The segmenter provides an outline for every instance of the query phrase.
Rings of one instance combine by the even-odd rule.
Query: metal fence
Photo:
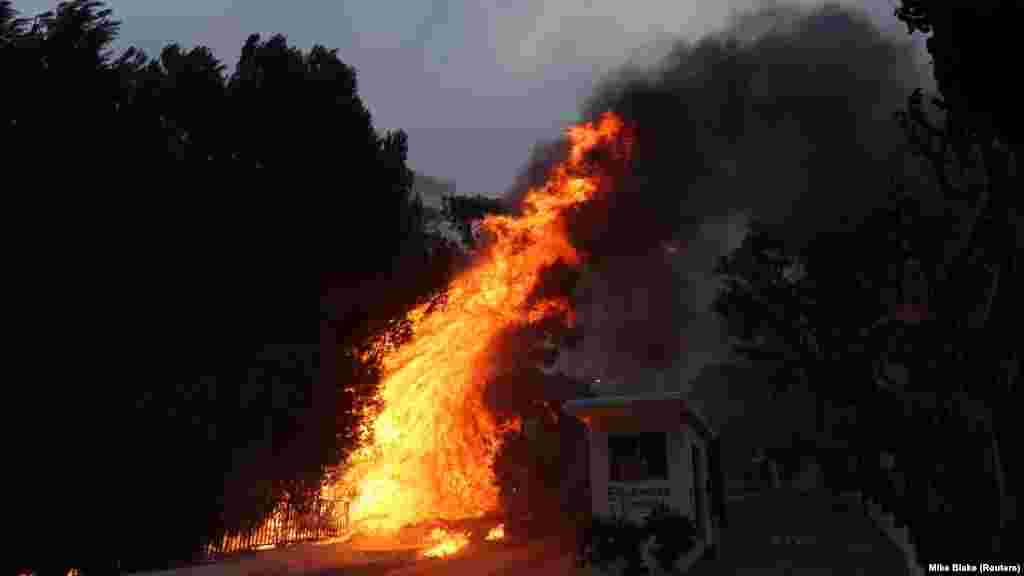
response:
[[[341,536],[345,533],[348,527],[348,501],[321,500],[309,513],[300,514],[283,506],[258,528],[238,534],[225,535],[219,542],[211,543],[206,550],[208,558],[215,558],[222,555],[245,551],[261,549],[302,542],[324,540]]]

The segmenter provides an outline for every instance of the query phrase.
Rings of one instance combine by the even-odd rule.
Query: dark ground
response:
[[[905,562],[901,551],[880,532],[853,499],[834,496],[825,491],[814,491],[804,494],[792,489],[769,490],[728,504],[728,527],[723,529],[720,559],[702,560],[687,573],[693,576],[731,575],[899,575],[906,574]]]
[[[874,525],[854,500],[835,496],[820,490],[803,494],[789,487],[761,492],[729,503],[728,512],[729,526],[723,529],[720,558],[700,560],[687,574],[691,576],[785,575],[790,576],[833,575],[905,575],[906,571],[902,554]],[[248,559],[151,576],[190,576],[437,576],[449,574],[471,576],[529,574],[540,576],[582,576],[590,571],[575,569],[571,558],[553,542],[536,541],[527,544],[477,545],[456,557],[445,559],[421,559],[414,550],[387,549],[353,543],[320,546],[310,545],[253,554]]]

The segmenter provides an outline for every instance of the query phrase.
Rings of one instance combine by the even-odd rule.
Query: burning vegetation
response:
[[[481,225],[486,239],[473,264],[451,281],[441,306],[423,305],[409,313],[413,336],[402,345],[383,338],[375,344],[383,367],[379,409],[365,415],[364,446],[353,455],[335,490],[352,497],[349,510],[351,526],[361,534],[395,535],[400,528],[431,522],[483,517],[499,507],[499,493],[492,466],[506,432],[520,429],[518,416],[499,416],[485,403],[485,388],[501,373],[500,346],[502,335],[519,328],[552,322],[571,327],[575,318],[567,295],[539,290],[545,271],[558,266],[578,267],[587,256],[572,245],[567,230],[567,218],[599,194],[607,194],[611,185],[610,170],[631,157],[632,133],[618,116],[608,113],[595,122],[574,126],[567,132],[568,157],[551,171],[546,183],[527,192],[519,213],[486,216]],[[426,556],[445,556],[457,552],[469,543],[469,534],[437,528],[427,538]],[[503,539],[503,525],[489,531],[485,540]]]
[[[432,544],[421,554],[425,557],[443,557],[452,555],[458,552],[464,548],[469,544],[470,534],[465,532],[453,532],[440,528],[436,528],[431,533],[427,540]]]
[[[484,540],[491,541],[496,541],[504,539],[504,524],[500,524],[490,530]]]

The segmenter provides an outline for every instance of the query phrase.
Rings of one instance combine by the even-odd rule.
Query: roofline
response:
[[[701,435],[709,437],[717,437],[717,433],[698,410],[689,402],[683,393],[658,393],[656,394],[634,395],[630,396],[622,395],[610,395],[570,400],[563,403],[563,410],[570,413],[577,409],[605,407],[624,406],[634,402],[643,401],[677,400],[683,403],[685,413],[689,415],[695,427]]]
[[[583,408],[587,407],[610,406],[615,406],[622,405],[637,401],[666,400],[686,400],[685,396],[680,393],[659,393],[657,394],[633,395],[632,396],[622,395],[605,395],[588,398],[580,398],[567,401],[564,403],[566,407],[570,406]]]

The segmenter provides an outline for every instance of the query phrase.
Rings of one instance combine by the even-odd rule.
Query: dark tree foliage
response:
[[[993,73],[991,66],[994,61],[1014,52],[1017,46],[1014,31],[1022,16],[1022,5],[1012,0],[984,0],[968,3],[945,0],[902,0],[895,12],[896,16],[907,25],[908,33],[930,34],[927,44],[939,90],[943,97],[943,105],[950,114],[951,128],[965,134],[973,133],[984,139],[997,138],[1020,154],[1022,142],[1022,112],[1013,90],[1009,88],[1001,75]]]
[[[320,481],[356,446],[360,413],[374,404],[379,356],[370,353],[369,338],[386,331],[396,340],[409,334],[403,315],[414,304],[439,297],[461,253],[458,247],[425,232],[423,203],[412,194],[405,133],[378,134],[357,91],[356,73],[332,50],[319,46],[305,52],[289,46],[284,36],[249,37],[232,74],[205,47],[166,46],[155,60],[132,48],[116,56],[110,48],[120,26],[100,1],[75,0],[34,18],[20,18],[10,1],[0,0],[0,141],[3,145],[4,191],[21,191],[8,205],[17,237],[25,245],[13,278],[30,315],[21,339],[33,353],[25,363],[46,367],[47,387],[28,386],[14,394],[20,412],[5,420],[27,438],[9,457],[16,463],[15,541],[8,541],[5,568],[64,575],[73,566],[87,575],[159,568],[192,561],[209,540],[257,525],[281,503],[303,511],[318,497]],[[319,316],[312,303],[319,286]],[[58,202],[50,191],[66,192]]]
[[[634,575],[649,574],[652,567],[645,566],[644,549],[651,543],[648,551],[661,571],[668,574],[676,573],[675,563],[692,549],[697,539],[696,528],[689,517],[662,506],[653,510],[642,522],[638,523],[618,518],[608,518],[594,517],[588,531],[591,538],[590,553],[586,559],[596,567],[607,569],[616,564],[620,566],[623,574]]]
[[[550,360],[557,347],[547,347],[542,342],[556,341],[564,330],[552,322],[550,326],[531,326],[509,331],[497,340],[502,343],[493,360],[497,372],[486,388],[487,406],[501,418],[516,417],[523,423],[521,430],[507,432],[493,466],[507,531],[514,538],[558,537],[567,550],[571,549],[576,527],[590,513],[588,451],[584,424],[560,410],[563,402],[586,395],[587,385],[560,374],[547,374],[539,368]]]
[[[96,138],[104,133],[111,119],[117,83],[111,64],[109,46],[118,31],[118,24],[110,18],[111,11],[95,0],[61,4],[56,11],[43,13],[31,20],[17,18],[10,2],[4,2],[0,17],[4,20],[2,24],[5,85],[3,99],[0,105],[5,141],[18,144],[9,148],[7,154],[20,152],[24,155],[13,158],[22,161],[37,154],[61,158],[65,164],[84,166],[100,160]]]
[[[975,533],[978,550],[999,546],[999,539],[986,540],[990,533],[1012,533],[1018,493],[1020,462],[1015,439],[1020,436],[1019,421],[1010,407],[1019,404],[1020,354],[1014,339],[1005,336],[1015,329],[1016,295],[1020,293],[1019,253],[1024,240],[1018,171],[1021,156],[1022,112],[1016,95],[991,65],[1017,48],[1013,30],[1022,17],[1022,3],[1004,0],[973,2],[902,0],[895,15],[907,25],[909,33],[930,34],[927,43],[939,92],[928,105],[921,90],[909,99],[907,110],[898,115],[916,152],[930,163],[945,199],[963,203],[957,223],[944,231],[945,251],[935,276],[933,306],[940,323],[929,337],[940,339],[943,353],[937,360],[937,371],[961,380],[957,397],[943,399],[944,413],[956,406],[962,416],[950,420],[975,441],[999,498],[998,510],[986,518],[997,518]],[[922,519],[922,543],[935,558],[946,545],[945,536]]]
[[[520,433],[512,432],[506,435],[502,448],[494,465],[500,491],[502,509],[507,518],[506,527],[513,535],[534,537],[551,534],[559,525],[566,511],[561,510],[560,494],[558,488],[561,484],[560,445],[558,438],[557,419],[539,403],[523,413],[527,420],[525,429]]]
[[[934,33],[929,42],[941,94],[929,109],[920,90],[911,96],[907,110],[897,115],[918,155],[932,168],[934,192],[927,182],[898,181],[904,191],[860,224],[817,236],[800,249],[783,241],[784,231],[755,226],[743,246],[718,268],[726,283],[716,307],[729,321],[740,354],[753,362],[776,362],[787,380],[805,382],[818,403],[817,445],[847,446],[858,466],[830,463],[833,478],[867,492],[911,526],[922,559],[937,558],[952,546],[980,553],[1000,547],[998,535],[1011,533],[1013,471],[1016,463],[1012,415],[1004,407],[1015,405],[1019,378],[1019,353],[1005,335],[1012,329],[1011,295],[1019,290],[1018,258],[1021,233],[1016,164],[1019,153],[1019,109],[981,66],[1013,41],[998,32],[1016,20],[1017,3],[906,2],[897,13],[914,30]],[[953,535],[934,526],[937,512],[960,524],[977,527],[968,534]],[[880,467],[879,453],[895,455],[895,468]]]
[[[557,538],[567,551],[572,550],[577,528],[590,517],[591,506],[586,434],[582,423],[561,411],[559,406],[564,400],[552,400],[553,396],[549,394],[521,404],[515,413],[524,420],[523,430],[507,432],[493,467],[500,494],[500,503],[507,533],[514,539]],[[570,395],[580,387],[564,378],[550,377],[549,387],[560,386]]]
[[[918,325],[897,321],[908,303],[927,306],[926,295],[921,294],[921,273],[933,270],[941,254],[933,241],[938,217],[920,218],[920,205],[909,197],[877,211],[852,230],[821,236],[800,251],[786,246],[784,232],[755,223],[740,249],[723,259],[717,270],[723,281],[723,289],[715,303],[716,310],[726,319],[736,352],[745,360],[774,372],[776,394],[798,392],[815,398],[816,415],[801,433],[819,447],[852,447],[869,440],[889,441],[865,428],[846,428],[847,415],[869,415],[879,403],[876,381],[887,378],[884,368],[889,361],[925,365],[938,353],[933,340],[901,338],[908,332],[925,333],[935,328],[929,319]],[[908,389],[932,389],[934,375],[919,373],[913,381],[898,384]],[[901,341],[900,347],[892,350],[892,342]]]

